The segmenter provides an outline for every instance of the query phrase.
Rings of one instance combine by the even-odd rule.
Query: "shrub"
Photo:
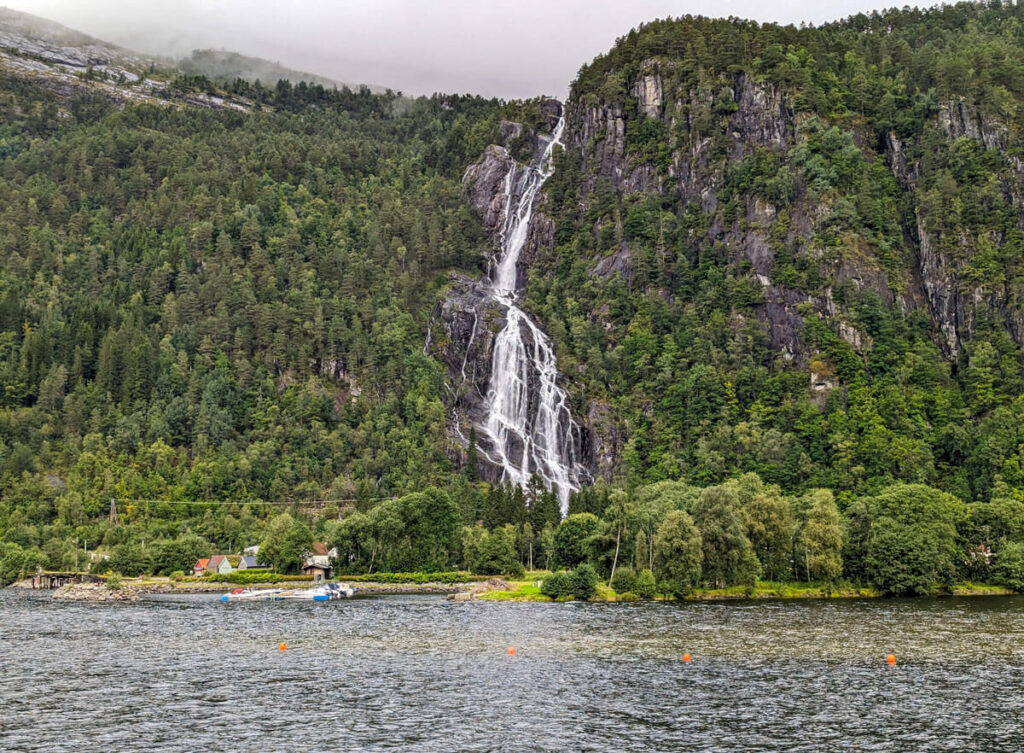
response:
[[[121,587],[122,583],[122,579],[120,575],[116,574],[112,574],[106,578],[105,584],[107,588],[111,590],[115,590]]]
[[[152,571],[152,563],[148,553],[137,542],[127,542],[114,547],[107,564],[111,571],[131,577],[135,577]]]
[[[516,530],[514,525],[507,525],[489,531],[480,526],[464,528],[463,539],[464,557],[472,572],[488,575],[508,575],[513,578],[521,578],[525,572],[516,552]]]
[[[236,584],[243,585],[259,583],[273,583],[289,581],[311,581],[313,577],[304,575],[283,575],[279,573],[265,571],[244,570],[228,573],[217,573],[206,576],[203,580],[207,582]]]
[[[871,582],[882,594],[908,596],[927,595],[935,583],[946,579],[951,560],[946,543],[933,535],[929,529],[902,524],[888,517],[876,519],[873,526],[866,559]]]
[[[594,568],[589,563],[583,563],[571,573],[571,589],[573,597],[577,600],[584,601],[589,600],[595,593],[598,581],[598,577]]]
[[[181,570],[177,570],[172,572],[170,576],[171,580],[177,582],[184,580],[186,574]]]
[[[611,581],[611,587],[618,593],[632,592],[636,581],[636,573],[632,568],[626,567],[618,567]]]
[[[543,595],[555,600],[568,597],[573,595],[573,584],[571,574],[564,571],[553,573],[543,579],[540,590]]]
[[[1011,589],[1016,592],[1024,592],[1024,544],[1016,543],[1007,543],[997,554],[993,574],[996,583]]]
[[[639,597],[645,599],[651,599],[655,596],[656,588],[656,584],[653,572],[649,569],[643,569],[637,576],[632,590]]]
[[[0,587],[5,586],[21,577],[24,572],[26,559],[24,550],[19,544],[9,543],[0,543]]]
[[[474,575],[465,571],[445,571],[443,572],[379,573],[364,574],[362,575],[342,576],[347,580],[359,582],[363,581],[381,583],[413,583],[417,584],[434,583],[450,584],[486,580],[487,576]]]

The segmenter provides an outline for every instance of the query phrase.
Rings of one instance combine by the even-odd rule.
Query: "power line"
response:
[[[179,505],[212,505],[216,506],[237,505],[265,505],[288,506],[321,505],[335,503],[350,503],[370,501],[381,501],[397,499],[394,495],[387,497],[355,498],[348,498],[328,500],[278,501],[248,500],[177,500],[155,499],[123,498],[111,498],[111,502],[136,503],[149,503]]]

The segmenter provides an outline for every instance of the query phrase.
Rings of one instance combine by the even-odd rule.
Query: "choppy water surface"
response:
[[[52,602],[46,594],[0,592],[0,751],[144,750],[149,751],[452,750],[775,751],[1020,751],[1024,740],[1024,598],[996,598],[894,601],[776,602],[620,605],[454,604],[437,597],[370,598],[327,604],[223,604],[211,597],[156,598],[132,604],[72,604]],[[884,665],[890,651],[900,658],[895,668]],[[685,651],[695,657],[689,666],[679,660]]]

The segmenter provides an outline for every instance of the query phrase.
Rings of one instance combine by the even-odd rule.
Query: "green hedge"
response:
[[[374,573],[359,575],[348,575],[338,576],[343,580],[361,582],[394,583],[413,583],[417,584],[432,583],[439,583],[450,584],[481,580],[486,580],[488,576],[474,575],[465,571],[447,571],[441,572],[387,573]]]
[[[214,574],[195,579],[199,582],[206,582],[240,584],[269,583],[296,581],[313,581],[312,576],[300,575],[284,575],[277,573],[265,571],[247,571],[243,570],[225,574]]]

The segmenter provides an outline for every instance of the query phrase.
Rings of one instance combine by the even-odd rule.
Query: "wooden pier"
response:
[[[76,572],[35,572],[31,578],[33,589],[56,589],[70,584],[87,583],[100,583],[104,580],[98,576]]]

